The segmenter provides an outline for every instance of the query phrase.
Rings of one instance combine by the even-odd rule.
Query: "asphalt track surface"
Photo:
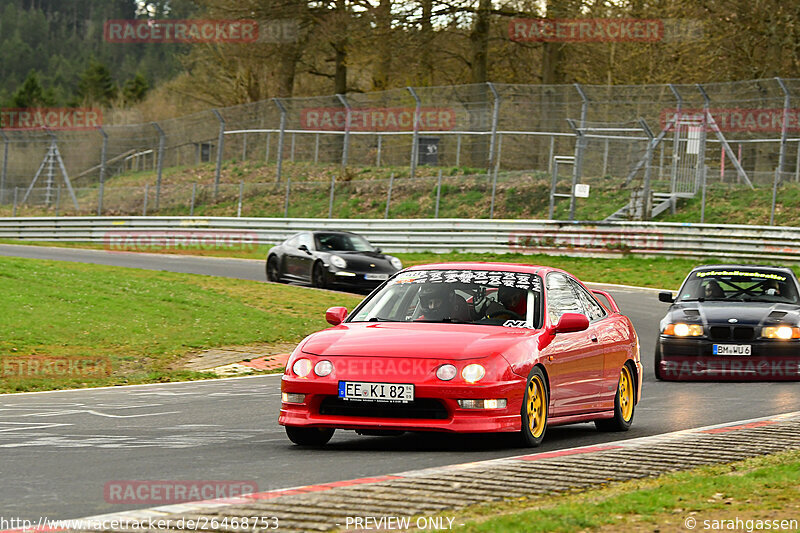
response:
[[[291,446],[277,420],[280,399],[279,376],[263,376],[223,380],[0,396],[0,473],[0,518],[21,518],[30,520],[74,518],[155,506],[159,501],[130,506],[107,503],[103,489],[108,482],[124,480],[205,480],[254,481],[260,491],[393,473],[431,467],[518,455],[531,451],[518,447],[512,437],[501,435],[454,435],[411,433],[398,437],[365,437],[339,430],[326,448],[317,451]],[[800,383],[663,383],[652,378],[652,357],[658,321],[666,310],[655,291],[608,287],[622,309],[632,319],[640,338],[645,370],[644,396],[637,408],[630,432],[613,434],[599,433],[592,423],[550,428],[540,451],[549,451],[643,436],[800,410]],[[53,259],[259,280],[264,281],[264,262],[6,245],[0,245],[0,255]]]

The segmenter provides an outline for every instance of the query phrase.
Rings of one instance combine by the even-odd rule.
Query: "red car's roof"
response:
[[[411,266],[405,270],[501,270],[513,272],[532,273],[537,273],[541,275],[551,271],[564,272],[563,270],[547,266],[511,263],[493,262],[453,262],[449,263],[437,263]]]

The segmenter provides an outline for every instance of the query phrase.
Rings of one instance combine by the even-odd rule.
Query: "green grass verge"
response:
[[[629,285],[676,290],[691,269],[700,264],[713,264],[723,262],[717,259],[700,260],[676,258],[626,256],[619,258],[599,258],[556,256],[537,254],[532,255],[511,253],[506,254],[492,253],[440,253],[425,252],[392,254],[400,258],[405,266],[439,262],[468,261],[503,262],[549,266],[561,268],[570,272],[583,281]],[[153,249],[153,253],[188,254],[194,255],[264,260],[270,246],[260,246],[252,248],[238,249],[186,247],[177,249]],[[68,247],[92,249],[103,249],[104,245],[95,243],[39,242],[4,239],[0,243]],[[799,268],[794,271],[800,273]]]
[[[8,392],[193,379],[206,376],[181,370],[178,364],[187,353],[220,346],[300,341],[307,334],[325,327],[324,311],[328,306],[343,305],[351,308],[361,299],[356,296],[241,280],[74,263],[2,257],[0,263],[0,331],[0,359],[25,356],[84,357],[107,358],[112,368],[111,376],[83,379],[67,376],[51,378],[29,378],[4,371],[0,392]]]
[[[723,465],[706,467],[656,478],[615,484],[589,491],[563,495],[517,499],[495,504],[473,506],[456,513],[442,514],[455,519],[454,524],[465,524],[458,531],[499,533],[510,532],[643,531],[688,531],[684,520],[695,520],[695,530],[721,530],[725,527],[704,528],[704,521],[732,520],[737,517],[743,520],[768,520],[795,519],[794,528],[785,530],[797,531],[800,520],[800,452],[794,451]]]

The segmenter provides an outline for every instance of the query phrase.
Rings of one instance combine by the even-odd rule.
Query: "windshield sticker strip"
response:
[[[751,271],[743,271],[735,270],[733,271],[713,271],[697,272],[695,277],[702,278],[709,276],[744,276],[767,279],[772,279],[780,281],[785,281],[787,277],[776,274]]]
[[[413,271],[402,273],[395,278],[395,283],[458,283],[484,285],[492,287],[508,286],[536,292],[542,292],[541,280],[536,274],[499,271],[467,270],[430,270],[428,271]]]

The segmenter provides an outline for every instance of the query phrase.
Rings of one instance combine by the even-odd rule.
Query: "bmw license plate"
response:
[[[384,281],[388,279],[388,274],[382,273],[367,273],[364,275],[365,279],[365,280],[376,281]]]
[[[414,400],[414,384],[382,383],[360,382],[352,382],[340,381],[338,389],[338,397],[347,400],[370,401],[380,401],[404,403],[410,402]]]
[[[748,356],[751,355],[751,345],[737,345],[717,344],[713,344],[713,355],[744,355]]]

